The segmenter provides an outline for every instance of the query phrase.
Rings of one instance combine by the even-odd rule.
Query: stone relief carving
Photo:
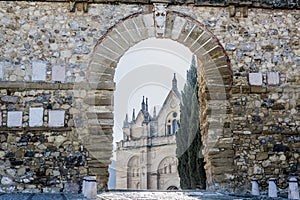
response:
[[[155,25],[156,37],[164,37],[165,32],[166,16],[166,10],[167,4],[158,3],[154,3],[154,11],[155,17],[154,15],[155,21]]]

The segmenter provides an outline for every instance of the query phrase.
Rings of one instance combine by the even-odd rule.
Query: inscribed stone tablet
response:
[[[32,66],[32,80],[35,81],[45,81],[46,79],[46,63],[42,61],[33,61]]]
[[[65,66],[63,65],[54,65],[52,68],[52,81],[56,81],[65,82]]]
[[[43,124],[43,117],[44,109],[41,107],[32,107],[31,109],[30,107],[29,118],[29,126],[32,127],[42,126]]]
[[[255,86],[262,86],[263,82],[262,81],[262,73],[258,72],[259,73],[249,73],[249,84]]]
[[[48,123],[49,127],[63,127],[64,125],[64,121],[65,111],[57,110],[49,110],[49,119]]]
[[[267,81],[268,85],[279,85],[280,78],[279,77],[279,72],[267,72]]]
[[[8,111],[7,120],[7,126],[10,127],[21,127],[22,125],[22,111]]]

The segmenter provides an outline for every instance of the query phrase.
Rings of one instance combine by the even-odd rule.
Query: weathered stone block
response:
[[[63,65],[54,65],[52,68],[52,81],[66,82],[65,81],[65,66]]]
[[[79,185],[76,183],[66,183],[64,184],[64,188],[63,192],[68,193],[78,193],[79,189]]]
[[[48,126],[51,127],[63,127],[64,125],[65,111],[59,110],[51,110],[49,111],[49,115]]]
[[[6,95],[6,96],[1,97],[1,101],[7,103],[17,103],[19,98],[18,97],[10,96]]]
[[[44,61],[36,60],[38,61],[33,61],[32,64],[32,81],[45,81],[46,79],[46,63]]]
[[[228,43],[225,45],[225,50],[228,51],[232,51],[236,50],[237,46],[236,48],[236,45]]]
[[[10,127],[21,127],[22,125],[22,118],[23,112],[21,111],[9,111],[7,115],[7,126]]]
[[[4,62],[0,62],[0,80],[4,80],[4,74],[5,66]]]
[[[184,18],[176,17],[174,21],[173,26],[174,28],[172,30],[171,37],[172,39],[177,40],[178,39],[186,21]]]
[[[249,52],[255,50],[256,46],[256,43],[252,42],[250,42],[248,43],[242,44],[240,47],[241,51]]]
[[[268,85],[272,86],[273,85],[279,85],[280,81],[280,79],[279,72],[267,72],[267,81]]]
[[[32,127],[42,126],[43,124],[43,117],[44,109],[41,107],[32,107],[31,109],[30,107],[29,114],[29,126]]]
[[[9,185],[13,184],[13,180],[11,178],[7,177],[2,177],[1,182],[1,184],[5,185]]]
[[[259,73],[249,73],[249,84],[253,86],[262,86],[263,82],[263,78],[262,73],[258,72]]]
[[[253,93],[265,93],[267,90],[267,88],[263,87],[256,86],[252,86],[251,88],[250,86],[250,92]]]
[[[260,160],[258,161],[263,160],[264,160],[268,158],[268,153],[266,152],[260,152],[256,154],[256,160]]]

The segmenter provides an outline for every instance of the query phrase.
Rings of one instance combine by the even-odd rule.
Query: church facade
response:
[[[177,88],[177,81],[174,73],[174,77],[172,81],[172,87],[157,115],[155,106],[152,116],[149,112],[148,107],[148,98],[145,102],[144,96],[141,105],[141,109],[135,117],[135,110],[133,110],[132,120],[128,121],[128,115],[126,115],[123,126],[123,140],[117,143],[116,158],[116,189],[124,189],[141,190],[145,189],[164,190],[179,189],[179,176],[177,170],[176,145],[176,135],[180,114],[180,94]]]

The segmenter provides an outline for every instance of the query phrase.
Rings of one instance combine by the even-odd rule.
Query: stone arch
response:
[[[159,163],[157,170],[157,189],[162,190],[167,190],[168,187],[178,184],[179,182],[177,179],[177,177],[170,175],[172,174],[176,174],[177,172],[177,159],[176,157],[168,156],[166,157],[164,157]]]
[[[160,161],[160,162],[158,166],[158,170],[157,168],[158,174],[167,174],[176,173],[177,167],[177,158],[168,156],[164,158]],[[170,167],[171,165],[171,169]]]
[[[186,46],[197,56],[199,80],[199,90],[201,107],[201,112],[200,116],[204,147],[204,157],[206,162],[207,184],[210,188],[220,187],[228,175],[233,165],[233,153],[230,144],[220,152],[218,148],[220,138],[226,138],[224,134],[224,124],[226,121],[226,112],[228,105],[227,99],[229,94],[232,81],[232,73],[229,60],[222,46],[214,35],[206,29],[204,25],[189,16],[183,14],[178,12],[167,11],[166,24],[164,37],[178,42]],[[101,170],[97,170],[100,175],[99,180],[103,182],[107,181],[107,169],[111,153],[112,147],[107,141],[112,142],[113,112],[113,93],[115,86],[113,80],[117,64],[122,55],[132,46],[141,41],[155,36],[155,21],[152,13],[144,13],[134,14],[122,20],[109,29],[106,34],[101,37],[94,49],[88,70],[88,88],[86,88],[88,95],[85,100],[87,107],[87,135],[92,136],[87,143],[91,148],[90,152],[101,164]],[[219,163],[217,158],[225,158],[230,158],[227,162]],[[99,142],[105,142],[105,147],[100,147]],[[219,167],[226,166],[224,170]]]
[[[178,190],[178,187],[171,185],[173,186],[170,186],[166,189],[169,190]]]
[[[140,168],[139,162],[139,158],[138,156],[134,156],[130,158],[127,164],[127,188],[132,189],[138,189],[137,187],[140,183],[140,179],[138,174],[136,173],[139,173],[139,166]]]

